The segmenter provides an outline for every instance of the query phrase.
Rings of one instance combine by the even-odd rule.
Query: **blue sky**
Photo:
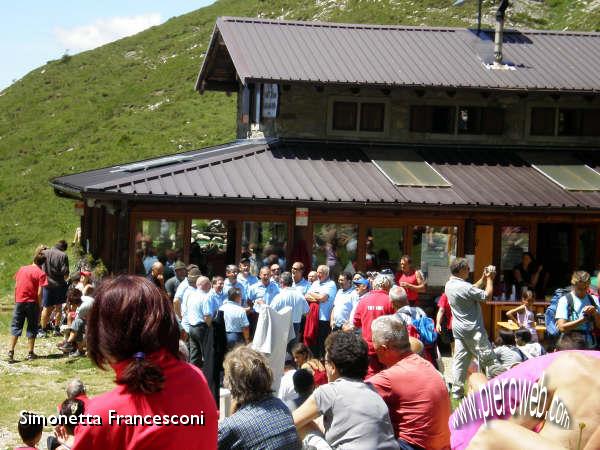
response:
[[[3,2],[0,26],[0,89],[7,87],[15,80],[51,60],[60,58],[67,49],[70,55],[90,49],[124,36],[138,32],[145,28],[162,23],[172,17],[180,15],[211,4],[215,0],[104,0],[100,1],[82,0],[77,1],[67,0],[21,0]]]

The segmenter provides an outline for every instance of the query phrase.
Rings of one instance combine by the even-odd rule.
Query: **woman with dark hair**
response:
[[[321,440],[313,431],[316,426],[311,422],[322,414],[325,431],[325,439],[331,448],[384,449],[398,449],[390,419],[387,405],[372,387],[363,381],[368,369],[368,345],[362,338],[354,333],[338,331],[329,335],[325,342],[325,363],[329,384],[318,387],[304,403],[293,413],[294,421],[301,434],[305,435],[304,442],[307,446],[316,445],[316,441]]]
[[[230,390],[233,401],[233,415],[224,419],[219,425],[218,440],[218,448],[241,450],[249,449],[274,450],[284,449],[289,450],[300,449],[300,442],[289,409],[279,398],[274,397],[271,388],[273,375],[266,359],[262,354],[246,346],[238,346],[228,353],[224,361],[224,385]]]
[[[528,289],[538,296],[543,284],[542,275],[543,266],[537,263],[531,252],[523,252],[521,259],[521,263],[514,267],[513,272],[516,288],[516,294],[518,299],[524,289]]]
[[[104,281],[97,291],[94,303],[88,317],[87,330],[87,346],[89,355],[94,364],[103,370],[109,366],[115,371],[117,387],[111,391],[90,400],[86,406],[86,414],[101,417],[101,423],[78,426],[73,449],[215,449],[218,415],[215,403],[201,370],[181,360],[179,356],[179,329],[172,305],[167,296],[148,280],[141,277],[121,275]]]
[[[315,385],[322,385],[327,383],[327,376],[325,368],[322,363],[318,359],[314,357],[310,349],[304,343],[297,343],[291,350],[294,360],[298,368],[307,370],[313,377]]]

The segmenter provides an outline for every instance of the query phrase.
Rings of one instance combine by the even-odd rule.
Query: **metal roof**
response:
[[[195,152],[192,159],[153,168],[149,159],[148,169],[129,172],[118,166],[56,178],[51,182],[56,191],[72,195],[155,200],[230,200],[241,203],[252,201],[316,205],[325,203],[351,207],[377,206],[474,207],[488,207],[494,209],[564,209],[577,210],[600,209],[600,192],[580,192],[566,191],[533,168],[520,157],[528,150],[508,148],[439,146],[409,146],[451,183],[451,187],[395,187],[365,154],[366,143],[328,143],[317,141],[260,141],[248,140]],[[599,159],[597,150],[578,150],[577,157],[594,167]],[[390,152],[407,146],[381,144],[367,147]],[[562,150],[551,150],[559,155]]]
[[[478,36],[474,30],[455,28],[436,28],[287,21],[249,18],[221,17],[217,21],[209,47],[197,80],[197,89],[229,89],[239,81],[243,84],[251,82],[297,82],[363,85],[546,91],[600,92],[600,33],[505,30],[503,40],[504,61],[511,70],[491,70],[488,64],[493,62],[493,31],[483,30]]]

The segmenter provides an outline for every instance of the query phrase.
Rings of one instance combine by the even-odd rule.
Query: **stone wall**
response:
[[[326,86],[318,89],[314,86],[303,84],[280,85],[279,112],[277,119],[265,119],[260,125],[260,131],[267,137],[309,138],[322,139],[346,139],[372,141],[412,143],[454,143],[500,145],[557,145],[564,146],[599,145],[600,137],[529,136],[530,120],[530,108],[543,106],[552,107],[600,108],[600,95],[588,100],[578,95],[564,95],[552,98],[549,94],[535,93],[526,94],[474,91],[461,91],[402,88],[388,90],[375,88],[353,89],[341,86]],[[479,135],[418,133],[409,131],[410,107],[414,105],[433,105],[499,107],[505,108],[504,135]],[[367,99],[387,101],[386,131],[382,133],[358,133],[333,131],[328,123],[331,118],[332,102],[337,99]],[[241,91],[238,97],[238,138],[244,138],[250,136],[250,125],[241,123]]]

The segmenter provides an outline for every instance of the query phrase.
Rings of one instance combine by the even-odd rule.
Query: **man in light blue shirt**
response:
[[[181,283],[176,292],[174,300],[174,307],[176,314],[180,320],[181,326],[183,330],[184,338],[187,342],[187,336],[189,336],[189,329],[190,325],[188,317],[188,311],[187,307],[188,299],[192,292],[196,292],[196,283],[201,274],[200,270],[196,267],[191,267],[185,280]]]
[[[329,267],[325,265],[320,265],[317,269],[317,279],[312,285],[305,297],[308,303],[319,303],[319,321],[317,343],[311,350],[314,356],[318,358],[324,356],[324,343],[331,330],[330,322],[332,306],[337,292],[337,288],[334,281],[329,278]]]
[[[218,308],[228,299],[228,295],[224,288],[224,278],[220,276],[214,276],[212,280],[212,286],[211,293],[215,302],[216,302]]]
[[[202,275],[197,265],[191,264],[187,266],[187,275],[185,279],[180,283],[175,292],[173,300],[173,304],[176,315],[181,321],[182,315],[182,306],[184,295],[187,289],[191,286],[195,287],[198,277]],[[190,278],[192,281],[190,284]]]
[[[331,317],[331,325],[332,331],[336,331],[342,329],[343,326],[348,323],[353,306],[358,302],[358,295],[352,283],[352,275],[348,272],[344,272],[338,276],[338,283],[340,287],[337,292],[334,302]]]
[[[249,343],[250,339],[249,332],[249,323],[245,309],[241,305],[241,290],[237,288],[231,288],[228,292],[228,298],[220,308],[223,313],[227,342],[228,351],[239,343]]]
[[[263,304],[270,305],[274,298],[279,292],[279,287],[270,280],[270,268],[265,266],[260,269],[259,275],[260,281],[250,287],[248,295],[248,300],[252,302],[255,306],[256,311],[256,307]]]
[[[187,318],[189,322],[190,346],[190,362],[200,368],[203,368],[203,361],[214,357],[214,349],[212,345],[213,339],[209,334],[212,333],[212,321],[217,309],[216,304],[211,294],[211,283],[208,277],[202,276],[197,279],[197,289],[189,294],[186,299],[186,306]]]
[[[572,291],[558,300],[555,316],[556,324],[558,329],[562,333],[557,345],[560,350],[579,349],[594,349],[594,340],[592,334],[594,327],[600,327],[600,311],[597,300],[592,297],[588,292],[590,284],[590,275],[584,271],[576,271],[572,276],[571,282],[572,286]]]
[[[246,305],[247,296],[247,292],[245,288],[242,283],[238,281],[238,268],[235,264],[230,264],[226,266],[226,278],[224,284],[223,290],[226,294],[232,288],[237,288],[241,290],[242,294],[242,305]]]
[[[292,320],[295,334],[295,338],[288,344],[288,348],[291,348],[297,341],[299,331],[302,318],[309,310],[308,304],[305,298],[297,290],[292,287],[293,280],[291,272],[283,272],[280,277],[280,284],[281,290],[272,301],[271,306],[277,312],[288,306],[292,308]]]
[[[305,296],[311,286],[310,282],[303,278],[304,266],[302,262],[297,261],[292,264],[291,271],[293,279],[292,287],[296,290],[303,296]]]
[[[248,293],[250,286],[251,286],[259,281],[257,277],[250,272],[250,260],[247,258],[241,258],[239,265],[239,272],[237,276],[237,280],[241,283],[244,289],[244,292]]]

